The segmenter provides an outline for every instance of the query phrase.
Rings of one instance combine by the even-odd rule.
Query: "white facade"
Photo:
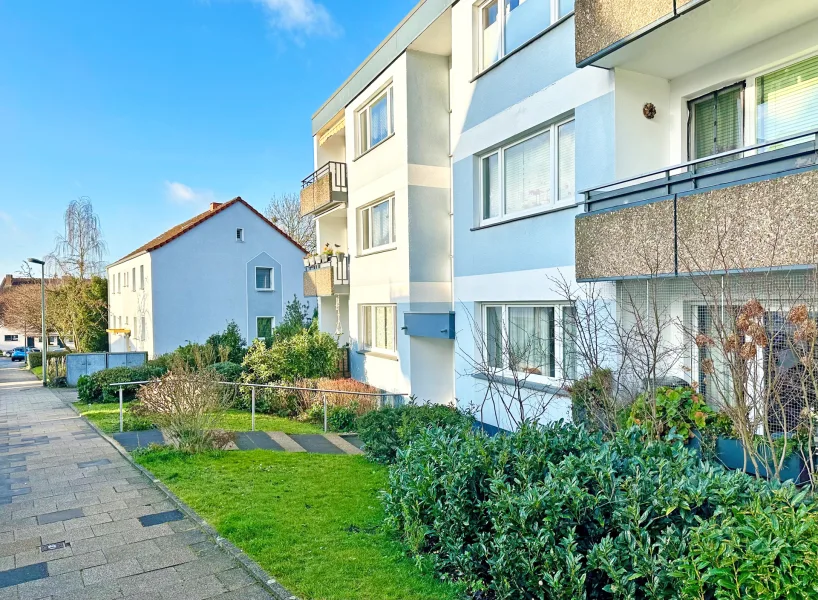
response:
[[[150,357],[170,352],[188,342],[203,342],[212,334],[223,331],[230,321],[236,321],[248,342],[259,336],[259,329],[281,321],[286,303],[296,297],[303,302],[302,273],[303,249],[279,231],[240,198],[211,209],[212,215],[204,213],[195,225],[175,236],[160,236],[145,249],[108,267],[109,293],[109,328],[127,331],[109,334],[110,352],[146,351]]]

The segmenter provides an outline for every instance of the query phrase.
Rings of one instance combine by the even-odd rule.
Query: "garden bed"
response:
[[[383,512],[378,494],[386,485],[386,468],[371,463],[360,457],[273,453],[261,451],[184,455],[168,451],[137,453],[136,460],[148,469],[221,534],[244,551],[297,596],[306,600],[403,600],[454,599],[459,597],[457,588],[422,572],[404,553],[403,547],[381,530]]]

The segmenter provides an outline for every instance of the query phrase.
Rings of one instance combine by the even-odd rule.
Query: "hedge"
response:
[[[680,443],[652,442],[641,428],[633,428],[606,441],[574,426],[560,424],[544,427],[526,425],[517,433],[488,438],[485,434],[462,428],[423,429],[406,448],[398,451],[384,499],[389,522],[416,555],[427,557],[442,578],[464,581],[477,598],[561,600],[639,598],[663,599],[742,598],[765,599],[818,597],[818,508],[810,496],[789,485],[770,484],[702,461]]]
[[[118,389],[110,385],[114,383],[146,381],[158,378],[165,374],[166,368],[149,365],[142,365],[135,367],[117,367],[96,372],[89,376],[81,376],[78,381],[78,397],[80,401],[91,403],[113,402],[118,400]],[[133,400],[139,385],[132,386],[123,386],[123,396],[125,400]]]

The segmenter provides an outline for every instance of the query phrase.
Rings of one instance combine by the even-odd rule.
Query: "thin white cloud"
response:
[[[205,189],[195,189],[182,183],[178,182],[165,181],[165,191],[168,200],[176,204],[202,206],[216,201],[216,197],[213,191]]]
[[[336,36],[342,34],[342,27],[336,23],[325,6],[315,0],[253,0],[264,7],[269,16],[270,23],[273,28],[285,31],[295,35],[329,35]]]
[[[0,211],[0,225],[1,223],[3,228],[12,233],[17,233],[18,229],[15,222],[9,214],[2,211]]]

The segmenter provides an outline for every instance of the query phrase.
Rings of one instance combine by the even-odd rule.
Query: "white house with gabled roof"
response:
[[[296,296],[303,302],[303,257],[307,251],[241,198],[237,198],[225,203],[212,203],[208,210],[165,232],[108,267],[109,295],[109,345],[111,351],[145,351],[152,357],[172,351],[189,341],[202,343],[213,333],[223,331],[229,321],[235,321],[248,341],[267,335],[282,319],[286,303]]]

